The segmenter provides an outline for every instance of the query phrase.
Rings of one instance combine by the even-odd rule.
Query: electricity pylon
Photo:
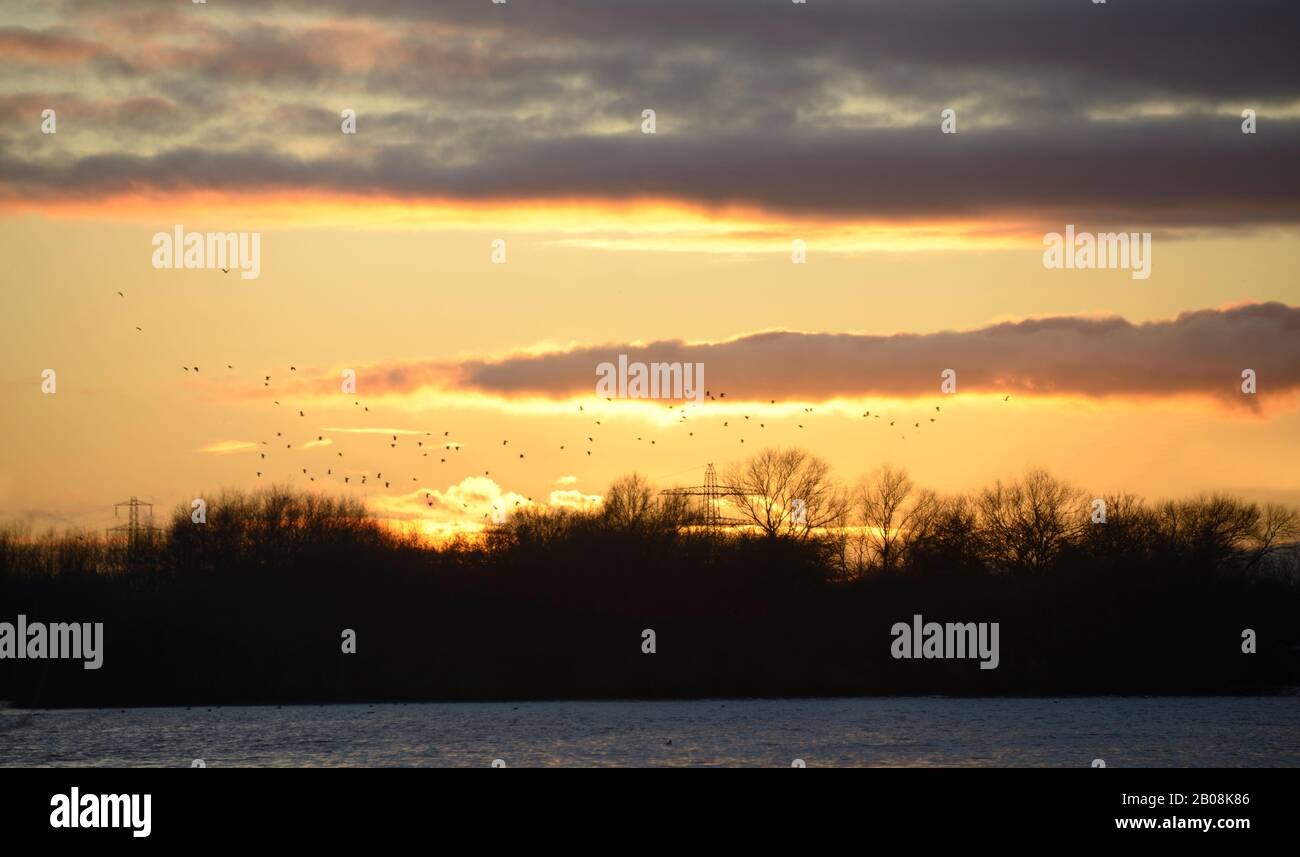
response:
[[[106,532],[109,537],[124,536],[130,548],[134,548],[142,538],[151,539],[158,531],[152,524],[152,504],[141,502],[133,495],[128,501],[123,501],[114,505],[114,516],[118,517],[118,510],[124,506],[128,508],[128,520],[126,524],[107,529]],[[142,524],[140,518],[140,506],[148,507],[150,524]]]
[[[662,490],[661,495],[689,496],[701,498],[697,519],[697,525],[711,529],[744,524],[741,520],[725,516],[722,512],[722,504],[727,497],[740,495],[737,488],[719,484],[714,465],[709,462],[706,467],[704,485]]]

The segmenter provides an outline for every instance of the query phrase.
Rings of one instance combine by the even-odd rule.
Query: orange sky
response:
[[[642,65],[613,63],[602,39],[642,58],[634,29],[602,30],[608,7],[573,18],[414,9],[392,19],[364,19],[330,5],[181,9],[145,2],[134,14],[22,3],[0,39],[0,250],[4,259],[4,336],[0,338],[0,519],[52,526],[110,526],[113,503],[138,494],[161,514],[190,499],[273,482],[363,496],[378,513],[440,531],[477,527],[492,510],[520,503],[592,504],[612,478],[636,470],[662,486],[698,483],[708,462],[724,465],[769,445],[799,445],[828,460],[846,483],[889,461],[938,491],[968,490],[1040,465],[1095,492],[1124,490],[1155,497],[1215,490],[1300,503],[1300,434],[1294,155],[1300,94],[1285,81],[1145,80],[1136,72],[1043,66],[1041,105],[990,54],[983,75],[952,75],[941,52],[908,84],[837,39],[861,21],[800,22],[787,38],[827,44],[821,65],[764,61],[785,46],[757,19],[719,42],[674,42]],[[638,350],[703,360],[710,400],[608,403],[595,395],[596,363]],[[1152,231],[1152,276],[1135,281],[1126,270],[1046,270],[1042,235],[1065,228]],[[180,223],[189,231],[260,232],[260,277],[151,267],[152,235]],[[708,52],[747,85],[686,78]],[[627,5],[647,28],[691,7]],[[1238,132],[1243,102],[1268,118],[1257,143]],[[1072,74],[1116,75],[1088,97],[1071,85]],[[1242,368],[1260,370],[1257,397],[1244,400],[1238,388]],[[958,104],[959,134],[940,135],[939,109]],[[959,392],[941,393],[938,371],[958,360]],[[340,133],[340,105],[359,112],[358,135]],[[656,135],[641,133],[641,109],[651,103],[660,115]],[[340,371],[358,371],[357,395],[337,392]],[[43,106],[58,110],[58,132],[40,133]],[[41,393],[44,369],[57,370],[57,393]],[[1050,96],[1082,100],[1057,117]],[[359,48],[336,63],[331,39]],[[806,242],[806,263],[791,260],[794,241]],[[1207,54],[1189,28],[1187,52]]]
[[[886,334],[980,328],[992,321],[1031,316],[1118,313],[1132,321],[1170,318],[1184,307],[1224,306],[1244,300],[1297,302],[1283,264],[1294,238],[1193,241],[1162,247],[1151,280],[1139,285],[1120,272],[1044,271],[1035,248],[819,255],[814,244],[803,267],[780,255],[600,250],[554,245],[552,233],[510,233],[506,265],[490,263],[490,233],[471,230],[267,230],[260,279],[245,282],[219,272],[155,270],[149,266],[150,226],[25,217],[9,220],[1,240],[13,283],[3,383],[10,402],[0,422],[8,453],[0,480],[0,508],[14,517],[100,526],[111,503],[137,493],[167,508],[179,501],[274,480],[312,489],[357,492],[386,514],[472,524],[506,501],[586,503],[616,476],[635,469],[663,485],[695,483],[709,460],[723,465],[763,445],[799,444],[826,458],[848,482],[885,461],[911,468],[920,482],[941,490],[965,490],[1040,464],[1095,490],[1130,490],[1153,496],[1217,489],[1295,501],[1299,427],[1293,396],[1267,395],[1271,405],[1256,413],[1204,396],[1082,397],[1013,391],[1011,402],[989,393],[918,391],[916,396],[823,398],[686,403],[684,424],[680,402],[603,402],[592,394],[551,398],[449,390],[366,395],[366,366],[432,361],[446,363],[593,344],[678,339],[714,342],[766,328]],[[1248,292],[1218,270],[1223,258],[1259,259],[1273,255]],[[362,375],[357,398],[322,391],[345,366]],[[40,393],[41,369],[58,369],[58,393]],[[720,393],[728,379],[705,375]]]

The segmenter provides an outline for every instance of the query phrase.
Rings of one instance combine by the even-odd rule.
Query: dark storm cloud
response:
[[[1235,122],[1202,118],[1067,126],[1041,133],[1011,130],[969,132],[961,141],[923,129],[863,129],[818,135],[652,137],[635,134],[485,144],[477,162],[457,165],[434,159],[422,145],[392,146],[310,159],[262,150],[211,152],[198,148],[177,149],[150,156],[115,154],[89,156],[65,165],[26,163],[12,151],[0,153],[0,178],[10,190],[31,194],[100,194],[137,188],[245,190],[306,187],[324,191],[479,200],[540,199],[570,197],[616,200],[663,197],[704,205],[745,204],[799,216],[910,218],[1030,213],[1064,222],[1222,224],[1296,220],[1300,212],[1300,120],[1274,123],[1267,137],[1240,135]]]
[[[323,5],[362,19],[438,21],[472,27],[500,28],[523,37],[600,45],[623,43],[666,50],[685,45],[705,46],[742,59],[777,66],[812,58],[827,59],[862,72],[901,68],[929,70],[931,82],[947,78],[948,91],[960,91],[969,72],[1016,76],[1026,83],[1046,76],[1073,80],[1081,91],[1120,86],[1129,98],[1134,88],[1151,93],[1177,93],[1200,97],[1294,98],[1300,90],[1300,65],[1293,50],[1300,35],[1300,6],[1290,0],[1179,0],[1130,0],[1105,4],[1048,0],[815,0],[797,8],[786,0],[556,0],[514,0],[503,7],[475,0],[429,3],[422,0],[325,0]],[[304,11],[321,8],[315,0],[284,4]],[[1063,101],[1086,94],[1058,92]]]
[[[172,106],[167,125],[153,124],[147,146],[128,146],[121,132],[52,158],[48,148],[20,145],[10,128],[0,165],[0,195],[89,197],[135,189],[299,190],[478,200],[657,197],[703,206],[747,204],[783,215],[878,218],[1011,216],[1138,225],[1252,224],[1300,220],[1300,121],[1285,111],[1300,103],[1300,5],[1291,0],[1067,2],[1043,0],[893,0],[792,4],[783,0],[513,0],[509,3],[309,0],[191,5],[145,0],[123,9],[73,1],[57,27],[0,29],[21,79],[43,60],[64,71],[78,60],[97,73],[105,104],[152,97]],[[343,140],[337,112],[345,105],[359,112],[358,137]],[[957,108],[959,134],[939,134],[939,111]],[[1259,110],[1259,134],[1240,134],[1240,109]],[[658,111],[659,134],[639,134],[641,109]],[[7,88],[0,95],[27,100],[34,90]],[[1155,104],[1162,119],[1140,114]]]

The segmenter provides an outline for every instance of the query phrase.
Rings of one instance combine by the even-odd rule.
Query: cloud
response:
[[[366,502],[370,510],[380,518],[414,527],[423,534],[441,538],[463,533],[477,533],[491,525],[494,515],[508,516],[519,509],[539,506],[526,496],[503,488],[490,478],[474,476],[441,490],[424,488],[404,494],[373,497]],[[589,509],[601,502],[602,496],[573,490],[555,490],[550,493],[545,504],[552,508]]]
[[[254,450],[259,446],[255,443],[246,441],[230,440],[212,443],[200,448],[198,452],[217,455],[225,455]]]
[[[508,514],[516,508],[532,502],[526,496],[504,489],[488,477],[472,476],[443,490],[424,488],[406,494],[385,496],[372,499],[367,502],[380,517],[403,520],[417,520],[448,524],[480,524],[491,520],[494,511]]]
[[[106,53],[105,49],[91,41],[79,38],[57,30],[37,30],[13,26],[0,28],[0,55],[6,56],[7,62],[21,62],[26,61],[46,64],[73,63],[86,60]]]
[[[326,427],[322,431],[332,433],[376,434],[394,436],[413,436],[430,435],[431,433],[426,431],[394,428],[384,428],[380,427],[360,428]]]
[[[405,393],[429,389],[502,397],[538,397],[556,399],[594,395],[597,365],[627,353],[629,361],[704,363],[705,387],[716,397],[726,391],[728,401],[765,401],[772,398],[811,401],[858,397],[914,397],[939,395],[942,370],[956,370],[959,391],[1057,395],[1162,397],[1201,395],[1237,402],[1255,402],[1239,392],[1242,370],[1255,370],[1261,398],[1300,390],[1300,308],[1274,302],[1185,312],[1171,320],[1134,323],[1118,317],[1063,316],[997,323],[975,330],[885,335],[767,331],[718,342],[659,341],[647,344],[615,343],[457,363],[434,362],[371,367],[357,372],[369,391],[380,393]]]
[[[425,80],[430,67],[439,73],[439,91],[454,90],[460,78],[492,78],[498,91],[528,84],[535,95],[557,89],[561,75],[589,75],[615,94],[657,81],[687,103],[724,93],[744,98],[747,85],[761,84],[747,96],[755,102],[782,92],[779,81],[792,78],[791,95],[808,90],[807,79],[866,80],[916,97],[1015,86],[1021,91],[1052,88],[1064,106],[1081,100],[1157,94],[1189,94],[1197,97],[1294,94],[1300,73],[1289,57],[1300,15],[1290,0],[1240,0],[1227,8],[1215,0],[1182,0],[1173,16],[1164,0],[1127,0],[1120,9],[1024,0],[879,0],[859,2],[827,0],[801,8],[742,0],[562,0],[500,8],[473,0],[432,4],[422,0],[385,0],[360,4],[350,0],[231,0],[197,14],[178,14],[172,0],[139,0],[114,12],[89,4],[69,4],[60,29],[23,31],[27,39],[65,39],[79,27],[87,38],[131,32],[137,41],[119,48],[126,57],[159,55],[159,45],[187,45],[189,51],[164,53],[174,66],[198,67],[224,85],[249,75],[274,76],[276,84],[317,81],[362,62],[386,89]]]
[[[1291,60],[1300,11],[1292,0],[1182,0],[1175,15],[1162,0],[1131,0],[1105,7],[1024,0],[784,4],[729,0],[557,0],[543,4],[387,2],[221,3],[179,14],[173,2],[137,2],[117,10],[70,2],[55,26],[0,28],[0,49],[30,62],[0,86],[0,96],[25,105],[46,93],[63,93],[79,133],[36,148],[11,131],[0,137],[0,202],[8,206],[95,201],[126,193],[314,194],[334,198],[491,204],[665,200],[711,212],[740,205],[781,217],[887,220],[999,218],[1131,227],[1300,223],[1300,65]],[[338,128],[340,98],[359,111],[358,135],[345,138]],[[939,111],[957,109],[959,134],[939,134]],[[1240,111],[1259,110],[1260,134],[1240,133]],[[659,134],[638,131],[644,108],[658,111]]]
[[[577,509],[589,509],[603,500],[602,495],[594,494],[588,494],[575,490],[557,490],[550,493],[548,503],[551,507]]]
[[[223,151],[184,146],[151,154],[97,153],[63,163],[34,161],[20,152],[0,150],[1,197],[20,202],[153,191],[294,192],[425,201],[498,204],[514,201],[569,200],[607,203],[665,200],[706,209],[738,205],[782,216],[871,220],[973,219],[983,217],[1030,218],[1039,223],[1087,223],[1091,228],[1300,222],[1300,119],[1271,120],[1268,135],[1241,135],[1238,119],[1222,116],[1109,122],[970,132],[958,142],[928,127],[698,135],[649,141],[626,136],[590,135],[485,146],[474,162],[455,164],[412,146],[385,146],[367,153],[306,157],[263,149]]]

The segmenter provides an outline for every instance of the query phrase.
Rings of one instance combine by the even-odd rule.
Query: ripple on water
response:
[[[1286,697],[1174,698],[966,699],[896,698],[492,703],[133,709],[29,711],[0,709],[0,766],[187,766],[200,757],[210,766],[485,766],[500,757],[510,766],[787,766],[800,757],[810,766],[1088,766],[1093,758],[1105,758],[1108,766],[1300,766],[1300,705]]]

